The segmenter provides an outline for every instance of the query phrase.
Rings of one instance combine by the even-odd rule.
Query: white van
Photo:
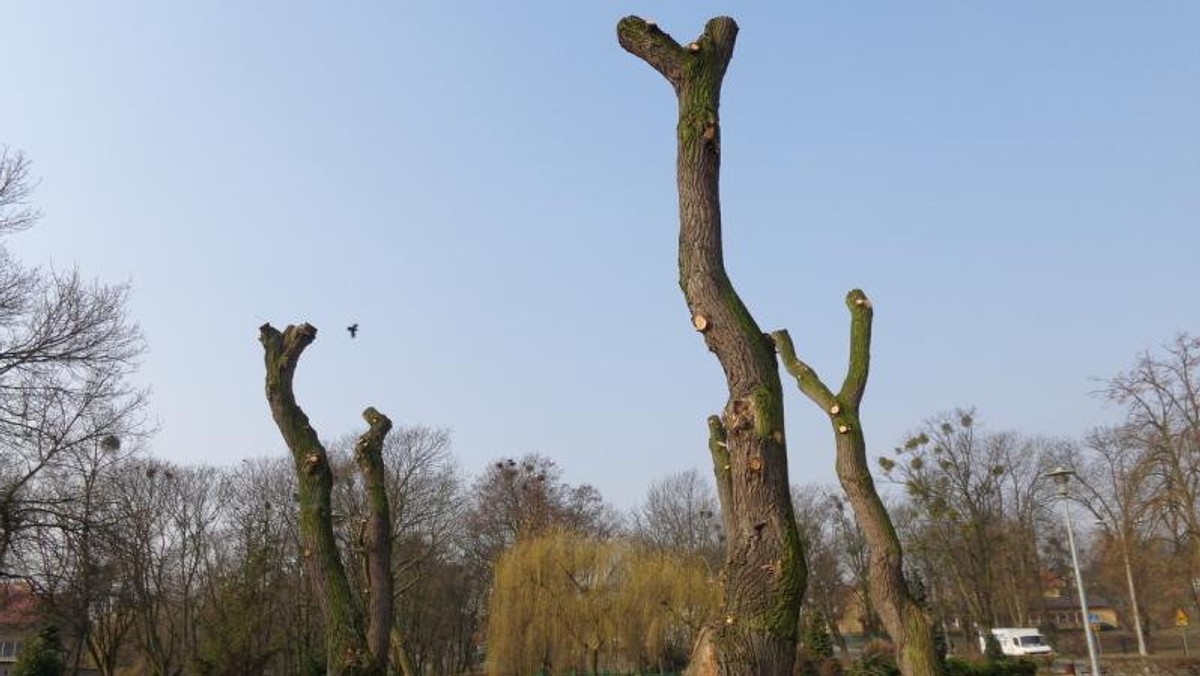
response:
[[[1044,636],[1035,628],[993,628],[991,631],[1005,656],[1012,656],[1050,655],[1054,652]],[[980,635],[980,649],[986,652],[986,639]]]

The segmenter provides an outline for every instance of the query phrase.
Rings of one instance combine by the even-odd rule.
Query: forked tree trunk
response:
[[[721,416],[710,418],[710,443],[727,540],[727,558],[722,576],[723,598],[720,617],[702,633],[692,657],[691,673],[703,674],[785,676],[792,674],[799,612],[806,581],[805,563],[790,501],[781,385],[773,343],[760,329],[732,286],[723,265],[719,195],[720,131],[718,113],[721,84],[733,51],[738,26],[730,17],[710,19],[702,35],[684,47],[653,24],[632,16],[618,23],[618,40],[624,49],[641,58],[667,78],[677,94],[679,106],[677,173],[680,215],[679,259],[680,283],[695,327],[721,363],[728,385],[728,399]]]
[[[266,394],[274,419],[293,457],[298,488],[299,522],[304,563],[316,590],[316,601],[325,619],[327,674],[341,676],[384,676],[388,663],[388,635],[392,622],[392,580],[390,570],[390,522],[384,484],[382,453],[383,440],[391,427],[390,419],[370,407],[363,414],[370,428],[357,440],[356,457],[368,494],[368,519],[365,538],[369,587],[367,591],[368,620],[352,591],[334,536],[331,506],[332,475],[326,451],[293,394],[293,375],[302,352],[315,339],[316,329],[310,325],[288,326],[282,333],[266,323],[260,329],[260,341],[264,348],[266,372]]]
[[[776,331],[773,337],[784,365],[795,378],[800,390],[829,415],[836,442],[836,466],[837,474],[869,548],[869,587],[876,611],[896,646],[898,664],[904,676],[935,676],[942,673],[942,666],[936,651],[932,620],[913,594],[904,575],[902,550],[895,528],[875,487],[866,456],[866,447],[859,411],[868,378],[873,310],[870,301],[862,291],[855,289],[846,296],[846,303],[852,316],[849,367],[840,391],[835,395],[809,366],[797,358],[791,338],[786,331]]]

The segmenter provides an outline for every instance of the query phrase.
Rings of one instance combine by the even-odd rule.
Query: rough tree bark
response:
[[[695,326],[724,369],[729,396],[721,416],[709,418],[710,443],[727,540],[726,562],[722,576],[723,598],[720,618],[702,633],[692,657],[691,673],[786,675],[792,672],[797,634],[797,622],[807,575],[789,494],[781,383],[773,343],[760,329],[732,286],[723,265],[719,195],[720,131],[718,113],[721,84],[733,51],[738,26],[730,17],[710,19],[701,37],[682,46],[652,23],[634,16],[620,20],[617,28],[619,45],[663,74],[677,93],[679,107],[677,171],[680,217],[679,257],[680,283]]]
[[[275,421],[293,457],[298,486],[299,522],[305,567],[316,589],[317,602],[325,619],[328,674],[342,676],[382,676],[387,673],[389,632],[392,624],[392,581],[390,569],[391,532],[384,478],[382,444],[393,423],[372,407],[362,413],[370,428],[357,441],[355,454],[368,494],[369,516],[363,533],[369,586],[366,591],[368,612],[367,618],[353,593],[334,536],[331,507],[332,476],[326,451],[293,394],[293,375],[302,352],[316,338],[316,329],[307,323],[286,328],[282,333],[267,323],[260,327],[260,341],[264,348],[266,372],[266,395]]]
[[[836,441],[836,472],[869,547],[869,589],[880,618],[896,646],[897,661],[904,676],[933,676],[943,672],[935,647],[932,621],[921,604],[913,595],[904,574],[902,547],[889,515],[875,487],[866,456],[866,446],[859,412],[869,373],[871,328],[873,312],[871,302],[861,290],[855,289],[846,296],[846,303],[852,316],[849,367],[840,391],[835,395],[811,368],[797,357],[792,341],[787,331],[776,331],[773,336],[783,363],[803,393],[824,410],[830,419]]]
[[[371,406],[362,413],[370,428],[356,442],[355,459],[364,480],[368,509],[363,535],[367,589],[366,639],[370,653],[386,665],[389,653],[393,614],[394,582],[392,572],[392,527],[389,498],[387,494],[382,450],[385,436],[390,431],[391,421]]]

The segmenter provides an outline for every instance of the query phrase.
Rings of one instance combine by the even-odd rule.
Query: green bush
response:
[[[814,660],[819,662],[834,657],[833,643],[825,617],[820,611],[809,613],[806,619],[802,641],[805,650]]]
[[[54,626],[48,626],[43,629],[33,638],[25,643],[23,648],[10,672],[11,676],[62,676],[66,671],[57,630]]]
[[[863,646],[861,657],[851,665],[847,671],[847,676],[899,676],[900,672],[895,660],[894,648],[889,642],[876,639],[870,641]]]
[[[949,657],[945,663],[945,676],[1035,676],[1037,671],[1037,664],[1031,660],[1023,659],[1002,658],[997,660],[976,661],[955,657]]]
[[[992,662],[998,661],[1004,659],[1004,655],[998,639],[991,632],[987,632],[984,637],[985,643],[985,649],[984,654],[987,661]]]

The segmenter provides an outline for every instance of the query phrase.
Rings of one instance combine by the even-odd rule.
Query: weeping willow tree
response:
[[[687,663],[691,648],[702,627],[713,615],[719,600],[719,589],[712,579],[707,565],[699,555],[682,555],[674,552],[637,549],[634,554],[622,586],[619,607],[621,619],[618,629],[619,645],[630,647],[624,658],[640,670],[667,673],[680,671]]]
[[[709,582],[703,561],[647,551],[625,542],[593,540],[574,532],[557,530],[516,544],[498,562],[489,606],[487,671],[495,676],[528,673],[598,673],[602,670],[670,669],[679,667],[701,624],[709,617],[716,602],[716,587]]]

